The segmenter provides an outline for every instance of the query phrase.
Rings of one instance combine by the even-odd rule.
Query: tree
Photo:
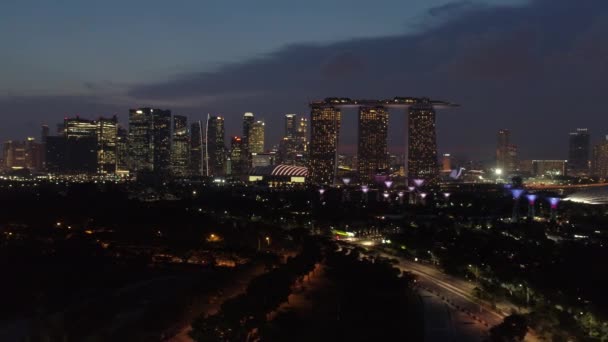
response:
[[[503,320],[503,322],[495,326],[490,329],[490,335],[488,340],[491,342],[518,342],[523,341],[528,330],[528,325],[526,317],[522,315],[516,314],[508,316]]]

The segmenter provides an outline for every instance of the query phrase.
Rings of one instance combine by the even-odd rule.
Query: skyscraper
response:
[[[265,137],[265,125],[264,121],[257,121],[252,124],[250,129],[249,144],[249,152],[253,154],[254,153],[262,153],[266,150],[264,149]]]
[[[102,174],[115,173],[117,164],[117,144],[118,122],[117,117],[113,116],[112,118],[101,118],[96,122],[97,138],[97,159],[98,163],[97,172]]]
[[[129,156],[128,155],[128,133],[126,129],[118,125],[117,131],[116,148],[116,172],[122,174],[128,173],[128,164],[129,166],[128,160]]]
[[[296,137],[297,130],[298,128],[297,123],[298,125],[296,114],[286,114],[285,117],[285,134],[284,136],[291,139]]]
[[[223,175],[225,171],[225,137],[224,118],[219,116],[212,116],[208,118],[206,134],[205,140],[206,144],[205,149],[205,168],[208,164],[208,174],[215,176]]]
[[[374,107],[359,107],[358,139],[357,165],[359,176],[361,182],[369,182],[377,172],[388,168],[387,140],[388,132],[388,111],[382,106]]]
[[[422,99],[409,108],[408,119],[409,130],[408,141],[408,180],[411,184],[414,179],[425,179],[425,184],[434,185],[438,182],[438,170],[437,153],[436,136],[435,111],[431,103],[427,99]]]
[[[242,146],[243,151],[241,155],[242,160],[244,165],[250,165],[250,153],[251,155],[250,147],[250,143],[251,129],[254,123],[254,114],[250,112],[246,112],[243,117],[243,123]],[[235,162],[233,159],[233,163]]]
[[[508,162],[507,163],[508,155],[508,147],[510,143],[510,131],[507,129],[499,129],[497,136],[496,159],[496,169],[506,170]]]
[[[8,170],[13,169],[22,169],[26,167],[26,148],[24,143],[16,141],[9,140],[4,143],[3,148],[4,164],[4,168]]]
[[[192,123],[190,127],[190,174],[193,176],[199,176],[203,175],[203,126],[201,121],[197,121]]]
[[[171,157],[172,161],[172,172],[174,176],[184,177],[189,174],[190,148],[190,143],[189,139],[187,117],[185,116],[175,115],[173,118],[173,136]]]
[[[299,151],[305,154],[308,150],[308,119],[303,117],[299,120],[296,133],[296,137],[299,143],[298,151]]]
[[[140,108],[138,109],[130,109],[129,114],[129,132],[128,137],[129,165],[129,170],[136,172],[147,170],[148,171],[152,171],[154,158],[153,147],[153,137],[152,133],[153,125],[153,117],[154,109],[148,108]]]
[[[568,166],[568,175],[573,176],[585,176],[589,174],[590,144],[590,136],[587,128],[577,128],[576,131],[569,134],[569,143]]]
[[[592,171],[592,175],[600,178],[604,180],[608,179],[608,136],[606,136],[605,139],[598,144],[594,146],[593,153]]]
[[[339,108],[329,105],[324,102],[311,103],[311,134],[310,143],[309,170],[311,182],[319,184],[333,184],[337,171],[337,151],[341,119],[341,112]]]
[[[64,118],[64,135],[66,139],[66,152],[65,157],[66,166],[65,171],[70,173],[81,174],[81,173],[90,174],[98,172],[98,147],[97,124],[95,121],[78,118]]]
[[[153,115],[153,128],[152,132],[153,138],[153,170],[155,174],[165,176],[170,173],[171,159],[171,111],[167,110],[154,110]]]
[[[244,152],[243,146],[244,146],[243,142],[241,137],[235,136],[231,138],[230,161],[230,172],[227,174],[235,174],[239,175],[242,174],[244,166],[244,159],[242,156]]]
[[[46,170],[51,173],[62,173],[67,171],[67,139],[62,135],[58,136],[48,136],[45,145],[45,152]]]
[[[44,123],[41,127],[41,142],[42,144],[46,143],[46,139],[49,135],[49,126],[45,124]]]

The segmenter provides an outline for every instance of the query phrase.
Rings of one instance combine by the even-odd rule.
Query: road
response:
[[[494,309],[485,305],[481,305],[471,295],[476,284],[445,274],[434,266],[410,260],[385,253],[379,250],[373,241],[350,241],[351,244],[363,247],[375,255],[398,260],[399,264],[394,265],[402,271],[411,272],[417,276],[417,284],[425,309],[425,319],[434,329],[426,328],[427,334],[427,340],[432,341],[448,340],[459,341],[463,340],[472,341],[481,341],[486,336],[489,328],[502,322],[505,317],[510,314],[510,309],[515,309],[515,306],[508,304],[503,305],[501,309]],[[528,334],[525,341],[536,341],[535,336]],[[446,337],[452,335],[451,339]],[[442,303],[437,302],[438,298]]]

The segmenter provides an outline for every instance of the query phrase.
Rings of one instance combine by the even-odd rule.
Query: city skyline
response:
[[[269,142],[280,139],[277,119],[286,113],[306,113],[306,102],[329,95],[374,96],[395,93],[403,93],[453,99],[465,106],[438,122],[438,147],[441,152],[465,154],[477,160],[491,154],[493,147],[485,144],[496,129],[511,126],[523,159],[546,158],[555,159],[566,158],[567,141],[554,138],[569,133],[572,127],[600,127],[592,132],[595,140],[607,133],[600,128],[607,126],[602,110],[600,86],[604,74],[602,46],[594,43],[605,32],[602,23],[608,10],[608,5],[601,1],[586,1],[586,10],[570,1],[497,1],[483,5],[418,2],[412,15],[433,20],[433,25],[416,30],[391,28],[389,33],[372,30],[374,37],[358,38],[362,29],[353,30],[354,37],[338,37],[334,31],[308,39],[302,33],[289,44],[280,41],[276,47],[265,46],[257,57],[240,57],[238,64],[228,57],[201,72],[201,68],[159,76],[154,80],[143,79],[124,83],[108,75],[102,80],[91,78],[76,83],[85,90],[55,94],[50,90],[61,88],[62,80],[32,82],[41,92],[31,91],[15,82],[2,84],[1,104],[10,115],[0,130],[0,137],[4,140],[30,135],[43,123],[51,125],[54,117],[81,114],[90,118],[118,114],[122,123],[126,122],[126,110],[131,107],[171,108],[174,113],[189,116],[191,121],[203,120],[207,113],[226,116],[228,135],[239,134],[239,124],[234,120],[248,110],[259,114],[268,122]],[[49,74],[17,66],[13,69],[33,75],[33,80]],[[81,66],[94,70],[91,56],[80,59]],[[356,137],[345,135],[343,146],[356,146]],[[45,70],[49,62],[34,60],[29,63]],[[557,31],[565,44],[557,45],[551,38]],[[371,79],[388,79],[380,85],[370,88]],[[499,23],[495,29],[485,32],[486,22]],[[149,75],[162,66],[156,65],[139,74]],[[119,70],[132,62],[118,60],[115,64]],[[32,56],[47,55],[41,46]],[[361,10],[348,7],[338,15]],[[511,122],[526,122],[519,130]],[[388,144],[391,150],[400,145],[400,141]],[[291,18],[284,8],[278,8],[279,13]],[[183,53],[182,46],[167,48]],[[396,136],[399,130],[390,130],[389,136]],[[70,51],[77,55],[80,51],[72,46]],[[394,11],[377,11],[384,16]],[[55,15],[61,17],[61,9],[55,9]],[[10,5],[5,13],[15,13]],[[431,48],[424,41],[435,41]],[[416,50],[417,54],[410,54],[410,46]],[[402,121],[390,126],[400,128]],[[344,110],[345,119],[352,116]],[[24,52],[16,48],[11,53]],[[268,94],[275,94],[270,102]],[[464,117],[469,125],[462,124]]]

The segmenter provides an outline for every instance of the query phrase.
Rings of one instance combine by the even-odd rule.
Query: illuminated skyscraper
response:
[[[171,161],[171,111],[167,110],[154,110],[153,117],[153,124],[152,137],[153,145],[153,172],[159,175],[167,175],[170,173]]]
[[[250,147],[250,143],[251,129],[254,123],[254,114],[250,112],[246,112],[243,117],[243,123],[242,146],[242,152],[241,157],[244,165],[249,165],[251,160],[250,155],[251,154]],[[233,166],[235,162],[233,159]]]
[[[204,141],[206,142],[204,157],[205,155],[205,168],[208,164],[208,175],[217,176],[225,174],[225,138],[224,117],[212,116],[208,118],[207,126],[207,133]]]
[[[297,122],[297,118],[296,114],[286,114],[285,117],[285,134],[284,136],[291,139],[296,137],[297,129],[298,129]]]
[[[511,172],[516,171],[518,167],[517,146],[510,143],[510,131],[507,129],[499,129],[497,136],[496,159],[496,169],[500,169],[506,172]]]
[[[115,173],[117,164],[117,144],[118,122],[117,117],[113,116],[112,118],[101,118],[96,122],[97,136],[97,159],[98,163],[97,172],[102,174]]]
[[[148,108],[142,108],[138,109],[130,109],[129,114],[129,135],[128,133],[129,170],[136,172],[147,170],[152,172],[154,159],[153,138],[152,132],[153,128],[153,119],[154,109]]]
[[[446,153],[447,154],[443,154],[442,163],[442,171],[445,172],[451,172],[452,168],[452,159],[451,155]]]
[[[249,153],[262,153],[266,150],[264,149],[265,137],[265,125],[264,121],[255,121],[251,126],[249,140]]]
[[[308,150],[308,119],[303,117],[298,121],[298,124],[296,132],[296,137],[299,143],[298,151],[305,154]]]
[[[357,168],[361,182],[369,182],[379,170],[384,170],[388,168],[387,140],[388,132],[388,110],[380,105],[375,107],[359,107],[358,139]]]
[[[5,142],[3,146],[4,168],[8,170],[15,169],[22,169],[26,167],[26,148],[24,143],[16,141],[9,140]]]
[[[183,177],[187,176],[189,173],[190,149],[190,144],[188,130],[187,116],[173,115],[173,139],[171,148],[172,174],[176,176]]]
[[[203,141],[203,125],[201,121],[197,121],[192,123],[190,127],[190,174],[193,176],[199,176],[203,175],[203,151],[204,146]]]
[[[84,173],[91,174],[98,172],[98,152],[99,148],[98,143],[97,123],[95,121],[78,118],[64,118],[64,128],[63,132],[66,139],[66,166],[65,171],[71,173],[80,174]]]
[[[117,129],[116,155],[116,172],[122,174],[128,173],[128,164],[129,166],[128,159],[129,158],[128,151],[128,134],[127,130],[119,125]]]
[[[605,140],[594,146],[593,154],[592,171],[592,175],[600,178],[604,180],[608,179],[608,136],[606,136]]]
[[[578,128],[576,131],[569,134],[569,143],[568,166],[568,175],[573,176],[585,176],[589,174],[590,146],[590,136],[587,128]]]
[[[409,128],[408,143],[408,180],[411,184],[414,179],[424,179],[426,184],[433,185],[437,183],[438,179],[438,170],[437,153],[436,136],[435,111],[431,103],[428,100],[423,99],[409,108],[408,119]]]
[[[243,146],[244,146],[243,142],[241,137],[235,136],[231,138],[230,161],[230,172],[227,174],[242,174],[244,170],[244,159],[242,156],[244,152]]]
[[[310,178],[313,183],[322,184],[333,184],[337,171],[337,151],[340,128],[341,112],[339,108],[330,105],[324,102],[311,104],[311,132],[310,145],[309,166]]]

